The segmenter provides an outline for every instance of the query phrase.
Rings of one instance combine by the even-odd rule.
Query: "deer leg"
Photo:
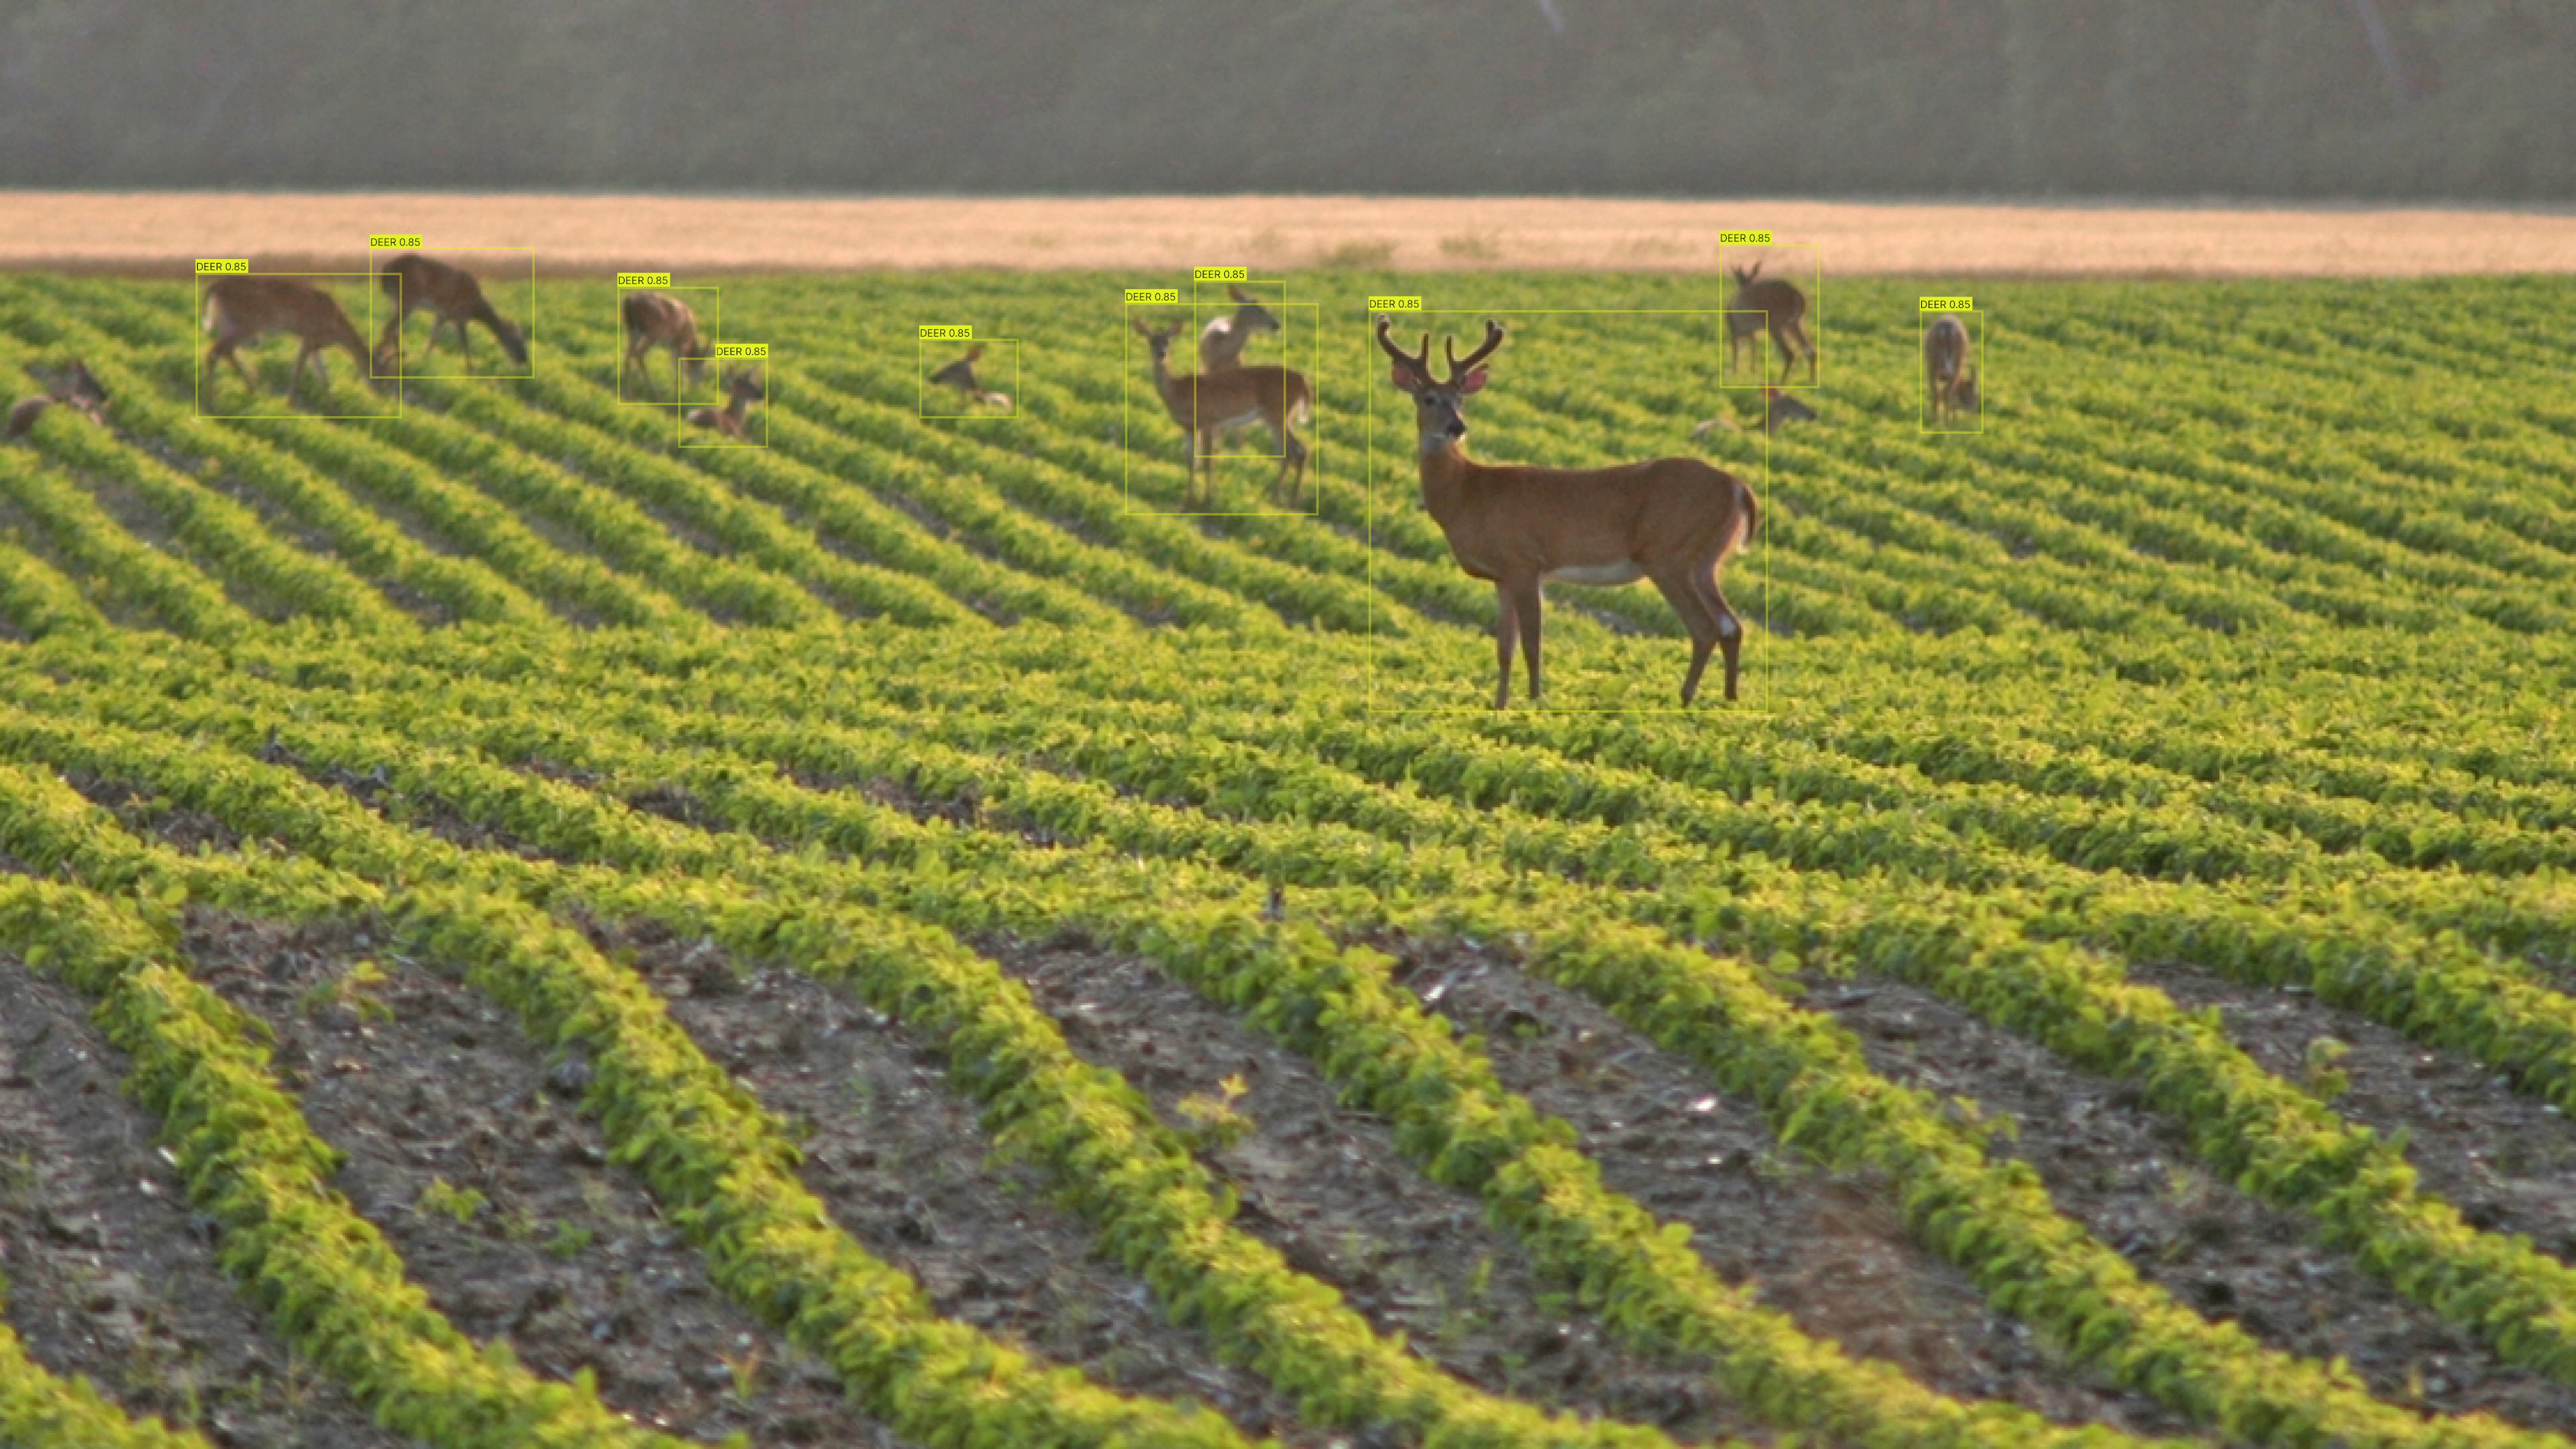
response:
[[[1506,709],[1513,662],[1513,653],[1518,633],[1518,621],[1511,589],[1497,581],[1498,613],[1496,632],[1499,676],[1494,706],[1497,710]]]
[[[1660,574],[1651,576],[1656,587],[1684,624],[1692,638],[1692,658],[1681,689],[1681,702],[1685,707],[1691,703],[1708,660],[1719,639],[1719,625],[1702,594],[1694,587],[1689,574],[1677,576]]]
[[[1535,705],[1539,702],[1543,691],[1541,665],[1542,621],[1542,600],[1539,578],[1534,573],[1526,579],[1515,583],[1515,613],[1520,616],[1520,642],[1529,677],[1531,702]]]
[[[470,332],[465,321],[458,321],[454,325],[459,338],[460,350],[463,356],[467,372],[471,374],[473,367],[471,352]]]
[[[1804,355],[1808,365],[1811,384],[1817,380],[1817,351],[1812,341],[1805,332],[1801,321],[1793,319],[1786,326]]]
[[[1293,503],[1302,486],[1302,479],[1308,454],[1305,446],[1284,423],[1279,431],[1283,454],[1283,465],[1278,477],[1274,479],[1273,494],[1276,499],[1278,480],[1289,478],[1293,467],[1293,476],[1287,501]]]
[[[1703,605],[1710,611],[1724,667],[1725,698],[1731,702],[1737,699],[1740,656],[1743,634],[1742,623],[1725,599],[1717,575],[1716,564],[1712,564],[1705,574],[1694,574],[1695,591],[1700,593]]]

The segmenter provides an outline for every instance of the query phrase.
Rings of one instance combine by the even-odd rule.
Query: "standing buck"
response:
[[[241,344],[276,330],[297,336],[300,348],[286,391],[290,403],[309,360],[319,383],[327,390],[328,380],[320,353],[335,346],[346,350],[362,371],[370,365],[370,350],[339,304],[328,294],[307,283],[285,276],[223,276],[207,286],[204,326],[214,337],[204,364],[210,373],[218,362],[229,362],[246,386],[256,392],[256,385],[237,354]]]
[[[1389,319],[1378,319],[1377,342],[1393,360],[1393,382],[1416,406],[1419,474],[1426,506],[1467,574],[1496,584],[1500,613],[1497,634],[1498,681],[1495,708],[1507,706],[1515,638],[1521,643],[1534,703],[1541,694],[1541,581],[1617,587],[1645,578],[1653,582],[1692,634],[1693,656],[1680,693],[1683,705],[1692,703],[1712,649],[1722,650],[1726,699],[1736,699],[1742,628],[1720,589],[1720,571],[1759,526],[1758,506],[1750,488],[1738,477],[1697,459],[1674,457],[1589,470],[1483,464],[1463,454],[1464,400],[1484,388],[1488,373],[1480,364],[1503,343],[1503,328],[1489,319],[1484,342],[1462,362],[1446,338],[1447,378],[1431,377],[1428,333],[1418,354],[1406,354],[1391,341]]]
[[[953,387],[964,393],[971,403],[1008,408],[1012,402],[1008,395],[986,390],[982,387],[975,371],[975,365],[986,351],[982,343],[972,344],[966,355],[933,371],[928,379],[932,384]]]
[[[1808,309],[1807,297],[1792,283],[1778,279],[1758,279],[1762,263],[1756,262],[1751,268],[1729,268],[1738,286],[1725,308],[1725,319],[1730,345],[1730,361],[1740,353],[1743,342],[1766,330],[1783,357],[1782,383],[1786,381],[1797,355],[1804,353],[1812,384],[1817,376],[1816,350],[1801,322]]]
[[[1154,383],[1171,417],[1184,428],[1190,439],[1192,480],[1195,484],[1203,458],[1208,478],[1207,497],[1213,492],[1215,434],[1220,430],[1258,422],[1269,428],[1282,448],[1282,466],[1271,490],[1276,497],[1280,481],[1295,473],[1289,496],[1301,482],[1308,451],[1291,426],[1312,414],[1312,392],[1306,377],[1293,369],[1267,364],[1176,377],[1169,371],[1168,352],[1181,324],[1155,330],[1139,320],[1130,325],[1149,342]]]
[[[701,338],[692,311],[681,300],[663,293],[630,290],[621,296],[621,314],[626,332],[626,348],[620,378],[630,366],[650,377],[643,361],[653,348],[667,348],[685,371],[690,386],[703,384],[709,347]]]
[[[1938,423],[1964,409],[1973,413],[1977,405],[1977,386],[1968,331],[1955,315],[1941,314],[1925,329],[1923,355],[1934,420]]]
[[[43,394],[22,399],[10,408],[0,438],[13,441],[29,432],[44,412],[56,405],[68,406],[86,416],[93,423],[103,425],[108,395],[103,385],[86,368],[85,363],[76,359],[61,377],[49,380],[30,364],[27,372],[46,389]]]
[[[684,414],[686,423],[694,426],[711,428],[723,435],[742,442],[749,442],[745,422],[750,406],[763,397],[763,385],[759,370],[741,371],[727,368],[722,375],[722,384],[730,398],[725,407],[702,406],[690,409]]]
[[[1229,295],[1237,305],[1234,312],[1211,321],[1201,333],[1198,348],[1202,374],[1227,371],[1239,367],[1241,354],[1254,335],[1261,332],[1278,333],[1282,331],[1278,318],[1238,286],[1228,285]]]
[[[423,359],[434,353],[442,328],[453,327],[471,370],[469,323],[479,322],[487,328],[514,364],[525,366],[528,358],[523,332],[494,311],[473,275],[461,269],[414,253],[405,253],[391,261],[377,273],[380,289],[396,303],[396,313],[384,326],[377,349],[376,372],[381,376],[399,369],[398,341],[402,326],[412,312],[425,308],[433,313],[433,323]]]

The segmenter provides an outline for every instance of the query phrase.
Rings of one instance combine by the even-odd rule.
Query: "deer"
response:
[[[46,389],[43,393],[19,400],[9,409],[4,429],[0,429],[0,439],[14,440],[27,434],[44,412],[57,405],[69,407],[87,417],[94,424],[105,426],[104,409],[109,397],[106,390],[80,359],[74,359],[67,374],[49,380],[31,364],[26,371]]]
[[[377,274],[378,285],[396,304],[396,314],[386,323],[378,344],[375,370],[380,376],[398,368],[398,341],[402,326],[412,312],[426,307],[433,313],[433,323],[423,359],[434,353],[442,328],[453,327],[471,370],[469,323],[482,323],[514,364],[526,366],[528,356],[523,332],[495,312],[472,273],[411,251],[390,260]]]
[[[763,397],[763,383],[758,370],[740,371],[728,368],[723,372],[721,382],[730,399],[724,407],[702,406],[690,409],[683,416],[690,425],[711,428],[723,435],[744,442],[750,441],[744,424],[750,406]]]
[[[981,386],[974,369],[985,350],[983,344],[977,343],[970,346],[965,356],[942,366],[929,375],[931,384],[954,387],[963,392],[970,401],[977,404],[1008,408],[1011,402],[1008,395],[986,390]]]
[[[1724,310],[1730,345],[1730,360],[1740,354],[1742,342],[1766,330],[1784,359],[1780,381],[1785,382],[1798,352],[1806,357],[1811,383],[1817,378],[1816,348],[1801,324],[1808,307],[1806,296],[1793,284],[1785,280],[1759,278],[1762,263],[1757,261],[1750,267],[1730,267],[1738,288]],[[1758,359],[1759,341],[1754,342]]]
[[[1816,420],[1819,415],[1813,408],[1774,387],[1766,386],[1763,390],[1766,403],[1762,426],[1766,433],[1775,432],[1782,424]]]
[[[1148,341],[1154,383],[1170,415],[1190,438],[1192,479],[1195,483],[1204,458],[1210,494],[1213,490],[1213,443],[1219,430],[1259,422],[1270,429],[1282,448],[1282,466],[1271,487],[1277,497],[1280,481],[1295,473],[1289,496],[1301,482],[1309,451],[1293,431],[1293,424],[1312,415],[1312,390],[1305,376],[1294,369],[1266,364],[1175,377],[1169,370],[1168,352],[1181,323],[1156,330],[1139,319],[1130,324]]]
[[[1685,708],[1694,700],[1712,650],[1722,652],[1725,699],[1737,699],[1742,625],[1723,597],[1719,578],[1726,562],[1749,542],[1760,522],[1756,496],[1742,478],[1696,458],[1676,457],[1587,469],[1488,464],[1465,455],[1465,402],[1487,384],[1485,362],[1504,342],[1503,326],[1488,318],[1483,342],[1462,361],[1453,336],[1444,340],[1447,377],[1432,377],[1428,331],[1418,352],[1406,353],[1392,341],[1390,318],[1379,317],[1375,337],[1392,361],[1392,383],[1415,404],[1419,475],[1425,505],[1466,574],[1495,583],[1498,598],[1496,710],[1508,707],[1516,639],[1526,664],[1532,703],[1541,699],[1541,586],[1544,580],[1609,587],[1650,579],[1692,634],[1692,658],[1679,695]]]
[[[698,332],[692,311],[680,300],[662,292],[628,291],[621,297],[621,314],[626,332],[626,351],[620,374],[621,380],[627,366],[644,370],[644,358],[655,348],[668,348],[686,373],[689,386],[703,384],[709,348]]]
[[[321,354],[326,348],[344,348],[362,370],[371,364],[370,348],[336,300],[321,289],[292,277],[231,275],[218,278],[206,288],[204,328],[215,337],[204,363],[210,372],[218,362],[229,362],[246,386],[256,392],[256,385],[237,354],[241,344],[273,331],[292,333],[301,346],[285,394],[291,402],[309,360],[322,388],[329,385]]]
[[[1925,330],[1922,348],[1934,420],[1938,423],[1964,406],[1974,408],[1975,384],[1969,334],[1956,316],[1942,313]]]
[[[1234,311],[1211,321],[1201,332],[1198,347],[1202,375],[1238,368],[1243,351],[1255,334],[1262,332],[1279,333],[1282,329],[1277,317],[1241,288],[1230,284],[1227,291],[1237,305]]]

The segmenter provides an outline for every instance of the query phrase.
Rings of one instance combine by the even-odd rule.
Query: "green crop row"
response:
[[[95,887],[166,902],[191,898],[247,915],[296,921],[360,910],[381,911],[407,947],[460,970],[466,981],[512,1009],[536,1041],[587,1048],[595,1077],[584,1105],[600,1117],[615,1160],[639,1171],[673,1220],[708,1254],[711,1276],[735,1298],[834,1367],[880,1416],[922,1443],[960,1446],[1014,1443],[1239,1446],[1245,1442],[1213,1415],[1119,1397],[934,1314],[918,1284],[849,1241],[793,1175],[798,1156],[783,1128],[696,1049],[637,977],[605,959],[577,933],[513,898],[470,883],[430,884],[457,852],[423,836],[406,836],[310,786],[347,817],[341,826],[403,863],[386,873],[424,883],[392,890],[306,859],[189,855],[141,843],[59,783],[15,770],[0,805],[0,841],[26,861],[67,871]],[[211,808],[220,797],[236,817],[272,825],[300,803],[265,799],[264,771],[149,750],[95,758],[106,769],[150,757],[168,784]],[[221,1018],[214,1040],[249,1040],[250,1024],[193,983],[184,986]],[[316,1241],[372,1240],[372,1230],[351,1217]],[[36,911],[0,893],[0,932]],[[332,1158],[307,1130],[303,1136],[321,1173]],[[556,1442],[455,1439],[443,1426],[432,1442]],[[352,1378],[364,1398],[374,1384]]]
[[[101,1397],[86,1378],[59,1379],[29,1358],[16,1335],[4,1324],[0,1324],[0,1441],[27,1449],[209,1449],[209,1442],[192,1431],[173,1429],[157,1419],[131,1419]],[[0,1280],[0,1300],[5,1300],[5,1280]]]
[[[1963,1260],[2005,1305],[2064,1335],[2070,1344],[2181,1406],[2253,1437],[2295,1443],[2333,1422],[2363,1442],[2440,1442],[2439,1435],[2473,1432],[2455,1419],[2436,1429],[2373,1405],[2353,1387],[2255,1347],[2232,1328],[2212,1329],[2137,1280],[2127,1265],[2054,1213],[2026,1169],[1987,1163],[1981,1148],[1941,1121],[1930,1104],[1868,1075],[1848,1037],[1780,1003],[1756,977],[1579,910],[1520,908],[1499,899],[1465,897],[1419,905],[1378,923],[1443,936],[1538,940],[1535,967],[1600,994],[1668,1045],[1701,1061],[1729,1086],[1762,1100],[1792,1139],[1835,1161],[1870,1161],[1899,1180],[1919,1231]],[[421,769],[406,784],[467,810],[492,809],[490,791],[534,794],[510,823],[553,848],[595,850],[635,832],[529,780],[491,779],[459,757],[420,767],[421,748],[379,747],[332,761],[344,768]],[[991,863],[985,873],[1005,882],[1043,878],[1046,859],[1017,851],[1007,870]],[[944,878],[971,892],[975,876],[949,873],[901,889],[914,902]],[[1344,891],[1336,899],[1344,921],[1371,908],[1368,893]],[[833,796],[842,818],[883,813],[855,796]],[[440,782],[476,781],[472,806],[443,793]],[[1820,1070],[1812,1051],[1822,1041],[1840,1070]],[[688,868],[691,861],[653,857],[664,868]],[[316,726],[302,726],[296,735],[310,745]],[[1167,903],[1180,895],[1166,887],[1152,897]],[[1677,1013],[1676,1000],[1709,1004]],[[1731,983],[1711,1000],[1712,981]]]
[[[569,1384],[543,1382],[520,1368],[503,1344],[478,1350],[407,1281],[395,1251],[328,1185],[339,1155],[314,1135],[289,1095],[271,1078],[252,1022],[188,976],[158,932],[130,907],[55,881],[0,878],[0,942],[93,1000],[101,1027],[134,1062],[126,1086],[159,1119],[192,1202],[223,1226],[222,1261],[253,1290],[300,1352],[337,1377],[390,1428],[440,1446],[616,1445],[674,1446],[679,1442],[638,1428],[602,1406],[586,1377]],[[71,816],[59,787],[12,768],[0,799],[11,850],[41,869],[58,863],[44,838]]]

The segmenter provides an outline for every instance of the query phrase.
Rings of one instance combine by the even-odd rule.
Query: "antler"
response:
[[[1421,350],[1418,354],[1407,354],[1391,341],[1391,318],[1380,314],[1376,324],[1376,335],[1378,343],[1401,368],[1408,370],[1426,384],[1431,382],[1428,365],[1430,346],[1429,333],[1424,334]]]
[[[1453,336],[1444,339],[1444,351],[1448,365],[1448,384],[1455,384],[1470,370],[1496,350],[1504,340],[1504,330],[1498,322],[1487,319],[1485,340],[1463,362],[1456,356]],[[1425,350],[1427,362],[1427,337]]]

